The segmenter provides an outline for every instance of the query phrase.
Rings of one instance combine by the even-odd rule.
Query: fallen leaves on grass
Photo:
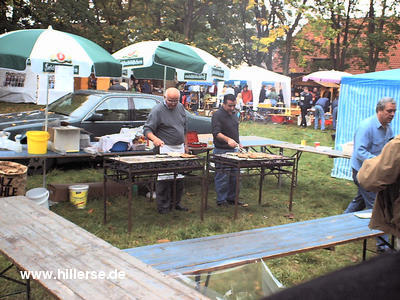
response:
[[[288,213],[290,214],[285,214],[284,217],[286,217],[290,219],[294,219],[294,214],[292,213]]]
[[[166,243],[171,241],[168,239],[160,239],[156,241],[158,242],[156,243]]]

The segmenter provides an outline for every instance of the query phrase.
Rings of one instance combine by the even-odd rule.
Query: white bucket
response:
[[[34,188],[32,189],[31,189],[26,192],[26,197],[33,201],[37,204],[46,208],[49,209],[48,196],[49,198],[49,192],[47,189],[43,188]]]
[[[89,185],[71,185],[69,187],[70,201],[75,207],[79,209],[83,209],[86,207]]]

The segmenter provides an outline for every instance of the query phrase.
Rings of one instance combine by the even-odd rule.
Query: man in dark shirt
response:
[[[213,140],[215,147],[213,153],[216,154],[223,154],[229,152],[237,152],[239,147],[241,146],[239,142],[239,121],[235,110],[236,100],[235,96],[231,94],[224,95],[223,105],[212,115],[212,124]],[[216,163],[215,183],[215,187],[217,195],[217,206],[226,206],[230,204],[234,205],[236,192],[236,176],[238,176],[238,170],[235,168],[224,168],[220,165]],[[239,202],[239,206],[244,204]]]
[[[304,87],[303,92],[301,92],[300,97],[299,105],[301,110],[301,122],[300,126],[305,127],[307,127],[306,116],[308,112],[308,109],[310,109],[312,105],[313,101],[312,100],[312,94],[309,92],[308,87]]]

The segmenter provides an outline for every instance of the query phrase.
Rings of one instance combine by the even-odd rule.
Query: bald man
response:
[[[175,88],[168,88],[165,92],[164,97],[164,101],[153,108],[144,126],[144,133],[147,138],[153,142],[157,153],[164,154],[162,153],[177,152],[184,153],[188,151],[185,139],[186,129],[186,113],[183,105],[179,102],[180,96],[179,90]],[[166,214],[171,210],[173,202],[173,181],[171,176],[159,175],[156,185],[156,197],[159,214]],[[176,197],[175,210],[187,211],[188,209],[180,205],[184,187],[182,178],[176,181]]]

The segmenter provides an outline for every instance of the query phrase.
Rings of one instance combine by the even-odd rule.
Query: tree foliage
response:
[[[314,14],[309,19],[309,26],[296,37],[297,54],[296,58],[298,63],[310,71],[315,71],[321,69],[332,69],[344,71],[351,65],[356,65],[362,70],[371,72],[375,70],[378,62],[387,62],[389,49],[398,43],[399,33],[399,20],[396,2],[385,0],[378,2],[371,0],[369,9],[365,10],[359,1],[353,0],[317,0],[313,9]],[[326,55],[328,59],[320,61],[312,58],[318,56]],[[313,40],[306,40],[312,31]],[[377,10],[381,11],[379,15],[375,14]]]
[[[294,58],[301,65],[311,70],[323,68],[345,69],[349,63],[356,62],[361,68],[371,71],[375,69],[378,62],[387,60],[388,49],[397,43],[400,30],[396,0],[381,0],[378,5],[372,0],[369,11],[362,16],[358,1],[352,0],[167,0],[0,0],[0,33],[27,28],[46,28],[51,25],[55,29],[80,35],[94,41],[112,53],[132,43],[148,40],[170,40],[193,45],[205,50],[231,66],[235,66],[244,63],[266,67],[271,70],[279,52],[283,73],[290,74],[289,61]],[[311,39],[303,29],[300,34],[296,34],[307,18],[309,19],[308,29],[312,30],[315,38]],[[314,53],[326,54],[330,59],[323,61],[318,61],[311,59]]]

